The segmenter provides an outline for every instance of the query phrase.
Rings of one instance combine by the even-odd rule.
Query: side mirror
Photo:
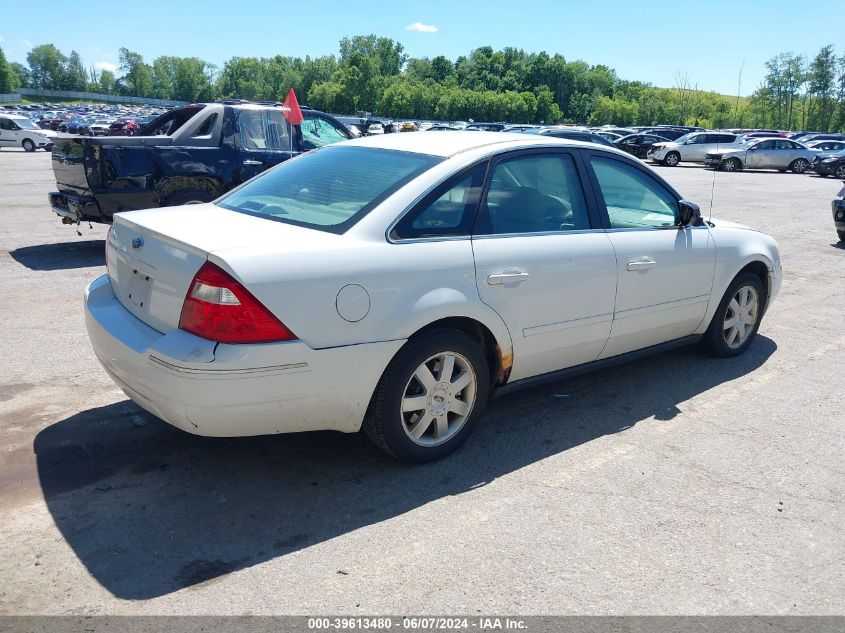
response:
[[[682,227],[687,226],[699,226],[701,223],[701,214],[700,207],[696,204],[687,200],[681,200],[679,203],[679,220],[678,225]]]

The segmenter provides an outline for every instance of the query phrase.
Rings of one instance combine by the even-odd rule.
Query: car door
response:
[[[10,119],[4,117],[0,117],[0,147],[9,147],[17,145],[16,140],[15,142],[14,127],[15,127]]]
[[[705,154],[710,151],[715,149],[715,144],[711,142],[709,134],[699,134],[690,139],[684,147],[684,154],[685,160],[696,162],[703,162]]]
[[[613,156],[593,153],[589,157],[593,183],[600,210],[616,255],[618,267],[618,282],[611,336],[600,357],[604,358],[647,347],[693,334],[704,317],[710,297],[715,265],[715,246],[706,223],[696,227],[678,227],[679,197],[645,167]]]
[[[617,275],[616,260],[609,237],[600,227],[593,199],[584,193],[583,164],[576,150],[543,149],[507,154],[492,162],[472,239],[476,268],[476,283],[481,300],[501,316],[511,333],[514,351],[511,381],[595,360],[606,343],[612,322]]]
[[[746,162],[745,166],[749,168],[768,168],[776,164],[777,154],[775,140],[765,140],[752,145],[746,152]]]
[[[290,127],[279,109],[262,108],[260,109],[236,109],[236,131],[240,160],[237,181],[243,182],[297,154],[297,148],[289,132]]]

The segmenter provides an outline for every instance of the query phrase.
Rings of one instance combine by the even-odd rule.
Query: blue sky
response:
[[[753,92],[764,73],[764,61],[779,52],[790,51],[812,56],[826,43],[839,44],[837,54],[845,52],[842,16],[833,3],[809,2],[800,5],[780,0],[710,0],[706,2],[625,0],[547,0],[533,3],[493,0],[386,0],[301,2],[209,0],[198,2],[149,0],[124,6],[114,0],[77,0],[60,11],[56,8],[34,11],[21,5],[13,11],[20,19],[0,21],[0,44],[9,60],[24,62],[30,46],[52,42],[67,54],[75,48],[86,64],[106,68],[117,64],[117,52],[121,45],[141,53],[148,62],[160,55],[197,56],[219,65],[232,56],[312,55],[336,54],[342,36],[373,33],[400,41],[411,56],[445,55],[452,60],[482,45],[559,53],[568,58],[614,67],[620,77],[671,87],[677,73],[687,74],[693,86],[735,95],[740,66],[744,63],[742,94]]]

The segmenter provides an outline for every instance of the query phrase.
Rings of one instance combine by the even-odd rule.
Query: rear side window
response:
[[[392,234],[393,239],[404,239],[469,235],[471,231],[475,213],[481,195],[487,162],[475,166],[467,170],[438,187],[428,195],[409,213],[397,224]]]
[[[443,159],[422,154],[361,147],[346,147],[341,145],[328,147],[305,154],[285,162],[243,185],[221,199],[218,203],[220,207],[283,222],[342,234],[393,192]]]
[[[217,113],[213,113],[207,117],[200,127],[198,128],[193,136],[194,138],[201,137],[209,136],[217,119],[218,115]]]
[[[605,203],[612,228],[662,228],[677,225],[678,206],[674,196],[657,182],[639,169],[623,162],[593,155],[591,161]]]

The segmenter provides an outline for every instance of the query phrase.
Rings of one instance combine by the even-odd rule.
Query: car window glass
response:
[[[300,127],[303,139],[303,149],[307,150],[312,149],[344,140],[348,138],[345,134],[329,121],[309,114],[305,113],[303,122]]]
[[[288,134],[288,125],[280,109],[272,109],[268,108],[256,110],[241,110],[238,114],[238,129],[241,147],[247,150],[291,150],[291,140]]]
[[[217,113],[213,113],[205,119],[200,127],[198,128],[193,136],[195,138],[200,137],[209,136],[217,119],[218,115]]]
[[[12,124],[11,120],[7,119],[0,119],[0,129],[7,130],[13,130]]]
[[[393,192],[437,163],[442,162],[441,158],[416,153],[338,145],[306,153],[285,162],[241,186],[216,202],[220,207],[282,222],[339,233],[343,233]]]
[[[612,228],[622,228],[667,227],[676,225],[678,208],[675,198],[652,178],[638,168],[615,160],[592,155],[591,160],[608,213]]]
[[[787,150],[794,149],[798,147],[790,141],[784,140],[775,141],[775,148],[781,150]]]
[[[757,150],[770,150],[775,148],[775,141],[771,140],[767,141],[762,141],[758,143],[754,146]]]
[[[441,185],[433,192],[425,197],[422,202],[399,222],[393,232],[393,238],[402,239],[441,236],[469,235],[474,217],[474,213],[481,194],[486,167],[486,163],[482,163]]]
[[[576,230],[589,228],[589,223],[585,198],[572,155],[556,154],[523,156],[499,162],[495,168],[485,200],[485,208],[490,225],[481,229],[479,233],[505,234]]]

